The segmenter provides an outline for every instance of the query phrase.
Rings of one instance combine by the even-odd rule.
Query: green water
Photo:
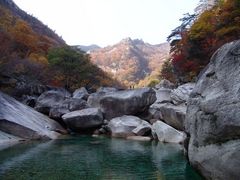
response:
[[[142,142],[119,139],[101,138],[94,138],[85,136],[81,136],[73,139],[51,141],[39,143],[36,142],[20,144],[11,147],[0,151],[0,180],[31,180],[35,179],[50,180],[59,180],[86,179],[90,180],[99,179],[105,180],[110,179],[116,179],[123,180],[127,179],[132,180],[143,180],[147,179],[170,180],[193,180],[201,179],[199,175],[189,166],[183,154],[181,146],[170,144],[164,144],[153,142]]]

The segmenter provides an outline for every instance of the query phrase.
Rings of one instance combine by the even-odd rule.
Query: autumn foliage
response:
[[[221,46],[226,43],[240,38],[240,0],[227,0],[223,1],[220,1],[212,8],[205,11],[199,16],[191,16],[188,14],[182,22],[184,24],[187,20],[191,20],[189,24],[181,29],[182,28],[177,27],[169,37],[169,39],[171,42],[171,55],[172,71],[169,71],[169,73],[174,72],[177,78],[178,82],[185,82],[189,81],[194,80],[199,73],[209,62],[211,57],[216,50]],[[168,78],[169,74],[163,76],[163,78]],[[166,72],[166,69],[161,70]]]
[[[96,88],[100,86],[120,86],[119,82],[114,80],[101,70],[90,62],[90,57],[85,53],[81,51],[78,51],[66,45],[64,41],[53,31],[37,19],[29,15],[14,5],[7,3],[9,1],[0,1],[0,78],[0,88],[1,86],[1,78],[6,76],[15,79],[28,79],[28,82],[34,82],[56,86],[62,86],[73,89],[83,86],[91,88]]]

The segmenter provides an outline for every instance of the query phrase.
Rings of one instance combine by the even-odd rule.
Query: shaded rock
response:
[[[87,100],[89,96],[89,94],[85,87],[82,87],[78,89],[73,92],[73,98],[77,98]]]
[[[109,93],[103,96],[100,100],[100,105],[102,112],[103,112],[106,119],[110,119],[114,117],[118,117],[124,115],[135,115],[142,112],[146,111],[149,107],[150,105],[154,103],[156,99],[156,95],[154,90],[150,88],[140,88],[142,89],[126,90]]]
[[[176,89],[172,90],[171,94],[170,96],[174,104],[178,105],[183,103],[187,102],[190,94],[195,86],[195,83],[188,83],[184,84],[180,86]]]
[[[5,94],[0,92],[0,130],[5,132],[6,133],[14,135],[24,139],[54,139],[58,138],[60,134],[57,132],[66,132],[58,123],[50,119],[44,115],[25,105],[19,102]]]
[[[147,111],[140,114],[138,114],[138,117],[149,122],[152,120],[150,119],[159,119],[159,121],[162,117],[161,112],[156,109],[151,107],[155,104],[153,104]]]
[[[162,120],[167,124],[177,129],[182,131],[186,128],[184,128],[185,123],[186,109],[187,109],[186,105],[182,104],[177,106],[170,103],[165,103],[163,104],[154,104],[150,107],[152,108],[159,112],[160,116],[161,114],[160,119]],[[155,117],[154,119],[156,119]]]
[[[175,85],[169,81],[165,79],[164,79],[160,81],[161,82],[154,87],[157,89],[157,90],[162,88],[169,89],[174,89],[175,87]]]
[[[142,136],[130,136],[126,137],[127,140],[131,140],[140,141],[151,141],[151,138],[150,137]]]
[[[103,117],[101,111],[97,108],[87,108],[89,109],[85,109],[71,112],[66,114],[62,116],[63,121],[67,124],[68,127],[74,131],[80,131],[85,129],[89,129],[96,128],[102,125],[103,123]]]
[[[61,117],[65,114],[69,113],[70,112],[67,108],[63,107],[58,107],[54,108],[51,108],[49,113],[49,117],[56,120],[61,120]]]
[[[51,108],[58,106],[58,105],[63,103],[66,97],[70,97],[70,94],[65,91],[58,91],[53,90],[45,92],[38,97],[35,108],[38,111],[47,115],[49,114]]]
[[[157,135],[158,140],[162,142],[175,143],[184,143],[184,142],[187,137],[185,133],[177,130],[166,124],[160,121],[156,121],[152,126],[153,137],[156,137]]]
[[[56,105],[50,108],[49,117],[54,119],[56,120],[60,120],[62,116],[63,115],[65,114],[73,111],[85,109],[89,107],[86,101],[82,99],[70,98],[66,98],[63,102]]]
[[[37,99],[37,97],[35,96],[31,96],[25,95],[23,96],[22,97],[21,103],[22,101],[22,103],[31,107],[35,107]]]
[[[99,108],[100,108],[100,101],[103,97],[105,95],[109,93],[119,91],[115,88],[109,87],[101,87],[99,88],[98,88],[97,92],[90,94],[89,98],[88,98],[87,102],[90,107]]]
[[[6,133],[2,131],[0,131],[0,148],[2,144],[13,143],[15,143],[21,140],[23,140],[19,137],[17,137],[10,134]]]
[[[165,103],[170,102],[172,101],[170,97],[170,95],[172,91],[171,89],[161,88],[155,91],[156,93],[157,101],[156,99],[155,103]]]
[[[88,98],[87,102],[88,106],[92,107],[93,108],[100,108],[100,101],[102,97],[107,93],[103,92],[99,92],[99,93],[97,92],[95,93],[90,94],[90,96]]]
[[[240,41],[235,41],[222,46],[213,56],[211,61],[202,73],[193,91],[190,96],[188,104],[186,120],[186,129],[190,136],[188,152],[190,163],[200,171],[202,175],[208,179],[216,179],[220,180],[229,179],[239,179],[240,175],[240,118],[239,120],[240,114],[240,96],[239,92],[240,84]]]
[[[110,120],[108,126],[111,132],[111,135],[114,137],[124,137],[136,134],[139,135],[143,135],[150,130],[151,126],[150,124],[143,120],[137,117],[133,116],[127,116],[125,115],[121,117],[117,117]]]

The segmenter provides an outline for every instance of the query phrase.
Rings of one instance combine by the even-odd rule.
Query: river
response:
[[[94,138],[87,136],[79,136],[70,139],[58,140],[43,142],[26,142],[4,149],[0,151],[0,179],[7,180],[28,180],[32,179],[41,180],[76,180],[80,179],[93,180],[98,179],[105,180],[109,179],[130,180],[143,180],[147,179],[168,180],[197,180],[202,178],[189,166],[183,152],[182,147],[177,144],[165,144],[157,142],[143,142],[120,139],[114,139],[103,137]]]

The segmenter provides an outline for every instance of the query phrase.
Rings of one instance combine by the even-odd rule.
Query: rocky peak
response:
[[[146,43],[141,39],[137,39],[125,38],[115,45],[102,48],[90,52],[92,62],[99,66],[100,68],[109,73],[113,74],[114,78],[115,78],[122,82],[125,82],[125,84],[137,84],[139,80],[143,79],[148,75],[155,71],[159,71],[164,60],[168,57],[170,48],[168,43],[159,44],[157,45],[153,45]]]

